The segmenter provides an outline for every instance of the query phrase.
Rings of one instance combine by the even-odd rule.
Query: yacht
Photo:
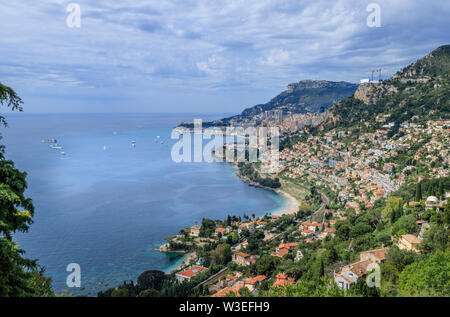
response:
[[[49,139],[44,139],[43,138],[42,143],[57,143],[57,140],[53,138]]]

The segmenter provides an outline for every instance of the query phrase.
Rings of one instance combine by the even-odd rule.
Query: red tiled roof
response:
[[[181,272],[177,273],[177,275],[182,275],[182,276],[190,278],[197,275],[198,274],[207,270],[207,268],[199,266],[193,266]]]
[[[237,252],[236,251],[235,256],[239,256],[245,258],[251,257],[250,256],[250,255],[243,252]]]
[[[281,286],[292,285],[296,282],[295,281],[293,278],[289,277],[285,274],[281,273],[278,273],[276,277],[276,280],[273,285],[274,287]]]
[[[259,275],[257,276],[252,278],[248,278],[245,282],[245,284],[248,284],[253,285],[266,279],[267,277],[264,275]]]
[[[223,289],[219,291],[210,297],[226,297],[228,294],[233,293],[234,295],[239,297],[239,290],[244,287],[241,286],[237,286],[232,288],[230,287],[226,287]]]
[[[292,247],[298,247],[298,243],[297,242],[294,242],[290,243],[283,243],[279,245],[279,248],[286,248],[290,249]]]
[[[417,244],[421,243],[422,240],[415,236],[411,234],[406,234],[402,236],[402,238],[413,244]]]
[[[381,261],[385,261],[386,259],[385,255],[388,249],[386,248],[380,248],[382,249],[378,249],[366,251],[360,252],[360,255],[363,254],[371,253],[372,254]]]

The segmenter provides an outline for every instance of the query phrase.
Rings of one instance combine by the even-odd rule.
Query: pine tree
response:
[[[417,202],[418,200],[418,202],[422,200],[422,193],[421,184],[422,183],[418,182],[416,188],[416,196],[415,198]]]
[[[444,192],[442,179],[440,179],[439,182],[438,197],[441,199],[445,198],[444,197]]]

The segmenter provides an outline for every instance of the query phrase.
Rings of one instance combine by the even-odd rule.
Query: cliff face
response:
[[[398,90],[397,88],[391,85],[383,83],[363,83],[365,84],[360,84],[354,95],[354,99],[360,100],[366,104],[376,103],[380,100],[386,96],[391,95],[397,92]]]

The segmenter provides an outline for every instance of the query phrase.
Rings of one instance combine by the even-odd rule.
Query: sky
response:
[[[215,0],[77,0],[73,1],[53,0],[28,1],[18,0],[0,0],[0,82],[13,88],[24,100],[24,110],[29,113],[40,112],[180,112],[237,113],[250,106],[268,101],[286,88],[287,84],[307,79],[358,82],[363,78],[368,78],[373,68],[386,68],[382,75],[387,77],[441,45],[450,44],[450,2],[438,0]],[[375,11],[366,11],[371,2],[380,7],[380,26],[370,27],[366,19]],[[72,2],[80,7],[80,27],[73,27],[67,8]]]

